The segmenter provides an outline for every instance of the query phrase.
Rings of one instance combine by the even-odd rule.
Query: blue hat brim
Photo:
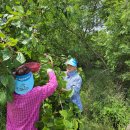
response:
[[[15,92],[18,94],[22,95],[27,93],[32,90],[32,89],[34,85],[34,80],[32,72],[29,73],[25,75],[20,76],[16,76],[15,83]]]

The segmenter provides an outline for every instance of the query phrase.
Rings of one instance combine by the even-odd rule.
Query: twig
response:
[[[63,111],[63,106],[61,101],[60,94],[59,95],[60,104]]]

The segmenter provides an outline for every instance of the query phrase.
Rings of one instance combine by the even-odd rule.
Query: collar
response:
[[[74,71],[67,73],[67,77],[69,78],[77,74],[77,71],[75,69]]]

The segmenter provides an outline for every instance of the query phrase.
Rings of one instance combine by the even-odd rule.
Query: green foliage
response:
[[[124,94],[122,93],[116,93],[117,90],[114,88],[118,88],[116,87],[112,78],[113,78],[108,71],[98,70],[89,71],[88,72],[88,76],[92,75],[91,78],[88,78],[87,83],[87,90],[85,90],[82,93],[83,105],[84,103],[86,113],[84,113],[86,116],[86,120],[84,123],[84,129],[88,129],[87,128],[91,130],[96,129],[96,128],[100,130],[100,129],[104,130],[104,129],[108,130],[108,129],[112,130],[116,129],[120,130],[124,130],[127,125],[129,122],[129,106],[128,102],[125,102],[124,99]]]
[[[130,83],[130,43],[129,45],[130,38],[129,34],[130,26],[130,2],[126,0],[103,0],[105,1],[98,0],[94,1],[90,0],[54,0],[56,1],[44,0],[1,0],[0,3],[0,67],[0,121],[1,119],[0,129],[5,129],[5,100],[12,101],[12,94],[14,90],[14,80],[12,74],[14,69],[25,62],[32,61],[37,61],[41,63],[41,69],[39,73],[35,74],[35,84],[45,84],[48,79],[46,74],[46,70],[48,67],[52,67],[48,62],[53,63],[53,68],[55,70],[58,80],[59,85],[58,89],[53,96],[48,99],[41,108],[40,121],[38,124],[39,129],[49,130],[55,128],[63,130],[76,129],[79,122],[82,129],[85,130],[114,130],[112,129],[124,130],[128,122],[127,118],[130,112],[129,108],[130,102],[130,96],[129,98],[130,91],[129,87]],[[79,61],[79,65],[83,70],[79,69],[80,72],[83,78],[84,83],[82,89],[81,94],[84,106],[84,111],[79,121],[76,115],[71,115],[73,109],[77,112],[72,104],[66,103],[69,97],[70,93],[61,93],[61,88],[65,88],[65,82],[63,82],[64,71],[65,69],[64,63],[68,56],[70,55]]]
[[[0,124],[0,128],[4,130],[5,130],[5,127],[6,123],[5,125],[6,120],[5,115],[6,111],[5,107],[6,103],[6,94],[1,88],[0,93],[0,120],[1,120]]]
[[[125,102],[121,100],[123,100],[122,97],[123,96],[121,96],[118,94],[112,97],[108,97],[108,102],[106,102],[107,105],[103,108],[101,112],[103,116],[103,117],[108,118],[109,122],[112,122],[110,123],[114,125],[112,126],[119,128],[119,129],[124,128],[125,128],[125,127],[129,120],[129,116],[128,112],[129,113],[128,109],[128,105],[124,103]]]
[[[70,103],[70,97],[71,91],[69,92],[62,92],[61,89],[66,87],[66,82],[62,80],[65,75],[63,71],[61,71],[59,67],[57,67],[56,63],[57,63],[55,59],[55,63],[54,69],[57,76],[58,82],[58,88],[56,92],[50,97],[45,101],[44,102],[41,108],[40,121],[35,125],[40,129],[44,129],[44,130],[48,129],[49,130],[53,130],[54,128],[58,130],[63,130],[61,129],[68,130],[76,130],[78,126],[78,123],[82,123],[78,117],[77,116],[78,112],[80,114],[79,110],[78,109],[74,104]],[[41,64],[42,66],[40,72],[37,74],[35,74],[35,84],[39,85],[40,84],[45,84],[47,81],[47,75],[45,75],[46,71],[49,65],[51,67],[48,63],[51,59],[51,62],[54,62],[52,59],[52,57],[48,55],[47,58],[44,58],[40,57]]]
[[[129,77],[130,65],[129,67],[130,48],[129,39],[130,41],[129,32],[129,7],[129,1],[122,1],[124,0],[116,1],[118,0],[110,1],[107,0],[102,3],[103,7],[100,12],[100,17],[104,22],[104,27],[92,36],[92,41],[94,42],[93,47],[103,58],[105,62],[107,65],[107,69],[115,74],[115,81],[117,85],[117,89],[121,92],[123,91],[126,95],[127,97],[130,83]],[[99,60],[100,66],[102,66],[102,64]],[[118,89],[118,85],[120,86]],[[104,16],[106,15],[107,17]]]

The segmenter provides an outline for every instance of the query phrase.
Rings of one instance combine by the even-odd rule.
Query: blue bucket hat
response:
[[[34,85],[34,80],[32,72],[27,73],[29,74],[22,75],[20,76],[16,75],[15,83],[16,87],[15,85],[15,91],[16,93],[21,95],[24,94],[25,94],[31,90],[32,90],[32,89]]]
[[[72,58],[65,63],[67,66],[68,64],[73,66],[76,67],[77,67],[77,60],[74,58]]]

